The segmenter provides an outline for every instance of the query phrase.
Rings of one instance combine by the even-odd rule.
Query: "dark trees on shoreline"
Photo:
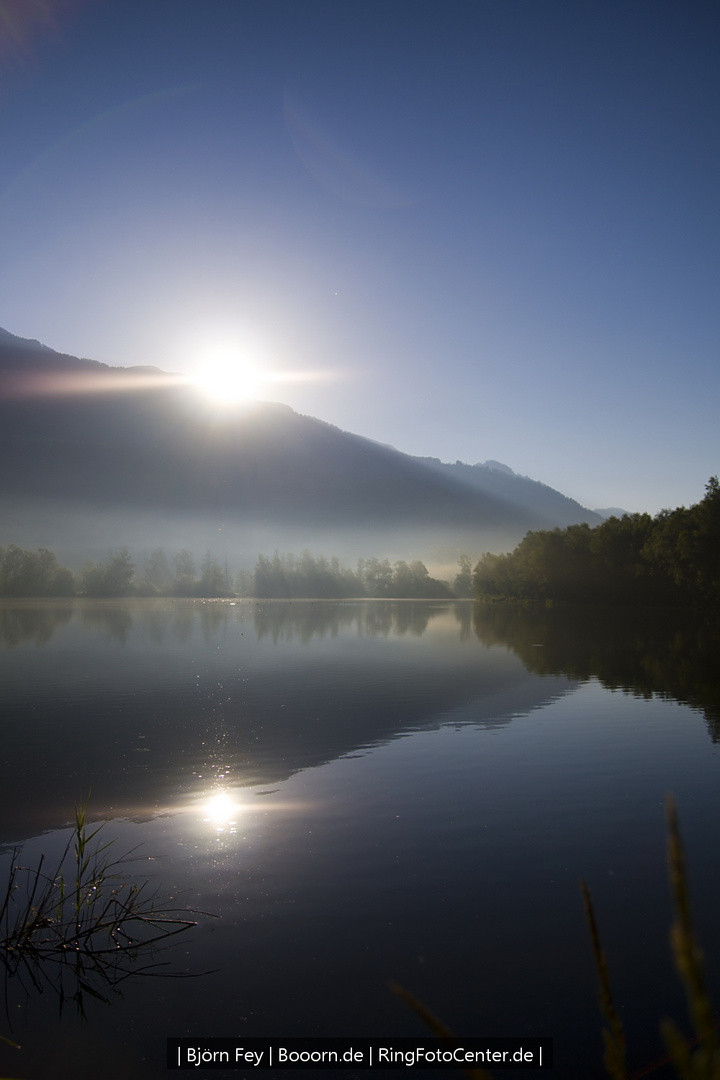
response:
[[[624,604],[704,605],[720,602],[720,481],[712,476],[702,500],[694,506],[662,511],[653,518],[648,514],[629,514],[610,518],[594,528],[585,524],[528,533],[511,554],[483,554],[472,572],[470,558],[461,555],[453,585],[431,577],[422,561],[360,559],[355,570],[341,565],[340,560],[310,553],[259,555],[253,571],[243,570],[233,577],[211,552],[206,552],[197,577],[195,557],[186,549],[170,560],[162,547],[153,550],[138,573],[127,548],[120,548],[103,563],[86,563],[76,581],[70,570],[62,567],[50,550],[25,551],[13,544],[0,549],[0,597],[86,596],[93,597],[154,596],[339,599],[348,598],[455,599],[475,596],[479,599],[515,598],[524,600]]]
[[[720,600],[720,482],[713,476],[706,486],[705,498],[693,506],[662,511],[653,518],[648,514],[632,514],[610,518],[599,526],[573,525],[566,528],[528,533],[512,553],[502,555],[484,554],[477,564],[473,575],[476,597],[583,602],[661,604],[704,604]]]

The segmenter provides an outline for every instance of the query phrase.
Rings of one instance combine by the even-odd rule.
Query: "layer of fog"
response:
[[[517,533],[458,528],[362,527],[344,528],[279,525],[271,522],[240,520],[230,514],[200,516],[107,505],[100,507],[77,502],[22,497],[4,498],[0,504],[0,547],[11,543],[26,549],[47,548],[55,552],[61,564],[77,572],[86,561],[100,562],[125,545],[138,567],[156,547],[164,547],[171,558],[181,550],[190,550],[199,561],[208,551],[232,572],[252,569],[259,554],[272,555],[274,551],[299,553],[307,549],[317,556],[337,556],[344,565],[354,566],[359,558],[422,560],[433,575],[447,578],[455,574],[458,555],[467,554],[474,560],[486,551],[510,551],[522,537]]]

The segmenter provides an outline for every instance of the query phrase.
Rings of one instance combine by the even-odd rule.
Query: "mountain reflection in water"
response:
[[[0,767],[0,840],[23,841],[22,857],[28,866],[66,841],[64,825],[91,788],[91,809],[125,850],[142,845],[138,872],[186,905],[222,916],[192,929],[173,956],[175,970],[212,973],[198,980],[133,981],[111,1008],[91,1007],[85,1028],[58,1021],[47,1000],[34,1000],[9,1034],[24,1045],[22,1061],[0,1045],[0,1073],[29,1079],[164,1076],[164,1037],[171,1035],[428,1035],[419,1022],[386,988],[389,978],[404,984],[462,1035],[554,1036],[557,1080],[598,1080],[603,1076],[595,975],[577,885],[581,875],[591,886],[636,1072],[659,1055],[658,1018],[666,1012],[682,1020],[682,1000],[667,954],[668,911],[662,797],[674,790],[686,841],[700,939],[716,971],[719,867],[714,856],[714,824],[720,811],[715,740],[718,728],[717,632],[693,615],[437,602],[209,602],[185,600],[0,604],[0,673],[4,704]],[[62,1072],[50,1069],[58,1046],[63,1046]]]
[[[447,722],[496,726],[538,707],[577,684],[565,676],[539,679],[507,650],[480,648],[472,629],[472,605],[416,602],[99,602],[0,606],[0,638],[13,652],[2,654],[9,721],[0,751],[8,774],[0,792],[4,840],[21,836],[30,803],[49,824],[60,824],[49,807],[72,806],[92,788],[95,810],[144,814],[191,796],[218,777],[240,785],[274,784],[301,770]],[[10,762],[26,759],[43,763],[42,769],[12,770]]]

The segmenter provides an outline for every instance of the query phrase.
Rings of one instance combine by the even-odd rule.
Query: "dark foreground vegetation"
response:
[[[48,865],[43,855],[33,867],[19,864],[19,849],[13,851],[4,893],[0,892],[0,963],[7,979],[15,979],[21,999],[31,993],[51,991],[58,996],[61,1012],[64,1003],[73,1000],[81,1016],[85,1017],[84,1001],[91,997],[110,1005],[111,997],[128,978],[140,975],[179,977],[177,972],[161,971],[160,956],[174,937],[196,925],[196,912],[172,906],[145,882],[134,883],[125,875],[126,866],[133,861],[133,853],[112,857],[113,841],[97,837],[104,825],[88,826],[87,803],[75,810],[75,825],[57,864]]]
[[[584,523],[550,531],[529,532],[511,554],[484,554],[474,570],[474,585],[477,598],[502,598],[634,604],[708,604],[720,600],[720,482],[713,476],[706,486],[706,496],[696,505],[661,511],[658,515],[636,514],[613,517],[593,528]]]
[[[460,558],[458,572],[452,585],[431,577],[422,561],[360,559],[355,569],[342,566],[337,558],[316,557],[307,551],[299,555],[275,553],[271,558],[259,554],[253,571],[241,571],[234,575],[208,551],[198,568],[193,553],[184,549],[171,560],[164,548],[156,548],[140,567],[133,561],[127,548],[123,546],[104,562],[86,563],[77,577],[68,569],[61,567],[54,553],[46,549],[27,551],[12,544],[0,550],[0,597],[71,597],[77,595],[92,597],[249,597],[267,599],[318,598],[323,599],[356,598],[444,599],[467,598],[472,595],[471,562],[467,555]]]
[[[660,1022],[660,1030],[668,1055],[664,1061],[630,1074],[627,1060],[626,1039],[623,1024],[613,999],[608,964],[602,947],[590,892],[584,881],[580,882],[592,949],[599,982],[598,995],[600,1008],[606,1026],[602,1029],[603,1063],[609,1080],[631,1080],[654,1073],[667,1061],[681,1080],[720,1080],[720,1042],[715,1014],[708,992],[703,954],[697,943],[692,917],[684,848],[681,839],[674,797],[668,796],[666,802],[668,845],[668,873],[675,918],[670,935],[671,949],[676,970],[684,990],[694,1037],[688,1040],[671,1019],[665,1018]],[[391,988],[449,1048],[456,1049],[462,1045],[445,1023],[403,987],[391,982]],[[468,1068],[458,1070],[472,1080],[493,1080],[492,1075],[482,1068]]]

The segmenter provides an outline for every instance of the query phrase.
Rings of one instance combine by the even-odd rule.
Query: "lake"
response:
[[[168,966],[127,978],[115,991],[86,980],[81,1017],[67,972],[64,1003],[40,973],[5,979],[6,1008],[0,1030],[23,1048],[0,1047],[0,1074],[31,1080],[164,1077],[167,1036],[429,1036],[424,1024],[387,986],[391,979],[405,987],[460,1036],[552,1036],[558,1080],[603,1077],[597,983],[578,883],[583,877],[592,891],[615,994],[628,1039],[631,1076],[669,1077],[657,1024],[667,1014],[687,1030],[686,1010],[667,946],[672,915],[667,883],[664,799],[669,791],[676,797],[687,854],[698,935],[707,955],[711,990],[720,1002],[719,865],[716,837],[720,820],[718,629],[693,615],[412,601],[149,601],[4,602],[0,607],[0,666],[3,718],[0,838],[5,882],[13,846],[23,865],[54,864],[69,836],[74,808],[85,801],[118,855],[136,848],[126,873],[182,906],[209,912],[157,958]],[[195,1076],[250,1075],[195,1069]]]

